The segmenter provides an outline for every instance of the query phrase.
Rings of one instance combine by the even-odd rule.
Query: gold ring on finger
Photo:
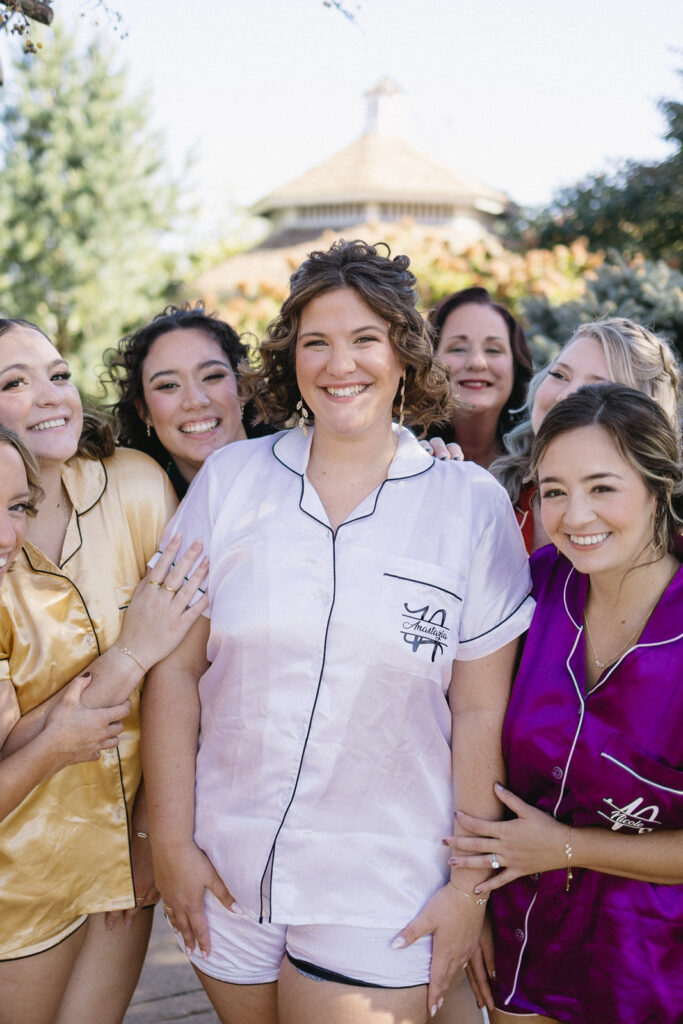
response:
[[[155,581],[149,578],[147,580],[147,584],[159,587],[163,586],[162,582]]]
[[[173,594],[176,594],[178,588],[173,588],[168,586],[164,583],[162,583],[161,586],[168,591]]]

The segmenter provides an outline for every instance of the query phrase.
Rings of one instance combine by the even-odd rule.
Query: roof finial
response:
[[[392,78],[384,77],[373,87],[366,92],[367,106],[365,133],[380,132],[393,135],[404,135],[406,130],[407,111],[405,94]]]

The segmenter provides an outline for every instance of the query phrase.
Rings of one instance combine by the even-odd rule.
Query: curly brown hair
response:
[[[347,241],[341,238],[326,251],[313,251],[290,278],[290,292],[277,318],[268,325],[266,337],[258,348],[258,366],[240,365],[241,379],[257,410],[259,421],[265,421],[274,426],[286,426],[293,416],[300,396],[295,367],[295,357],[299,320],[304,307],[316,297],[328,291],[352,287],[367,305],[389,325],[389,338],[405,376],[404,418],[406,423],[422,432],[430,423],[448,421],[453,407],[447,371],[434,356],[430,328],[416,309],[416,278],[409,268],[410,260],[405,254],[392,257],[387,243],[372,245],[360,240]],[[394,400],[393,415],[398,415],[400,400],[400,388]],[[380,246],[386,249],[386,256],[377,251]]]

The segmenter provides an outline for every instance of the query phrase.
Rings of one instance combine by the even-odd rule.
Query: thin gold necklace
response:
[[[635,639],[643,630],[652,612],[651,610],[644,620],[636,629],[622,648],[611,658],[603,663],[598,657],[591,633],[587,617],[586,611],[584,610],[583,618],[586,628],[589,641],[593,654],[595,664],[598,669],[602,670],[614,663],[620,658],[623,653],[627,651]]]

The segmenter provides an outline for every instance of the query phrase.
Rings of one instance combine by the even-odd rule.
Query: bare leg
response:
[[[195,971],[205,990],[222,1024],[274,1024],[278,1024],[277,1001],[277,983],[238,985],[220,981],[205,974],[195,967]]]
[[[281,967],[278,985],[279,1024],[351,1024],[424,1024],[428,1017],[426,985],[403,989],[363,988],[328,981],[322,982],[305,977],[286,958]]]
[[[120,1024],[131,1000],[141,971],[152,925],[153,908],[146,908],[135,917],[130,927],[125,926],[121,917],[110,932],[105,929],[105,913],[92,914],[84,926],[85,940],[74,966],[54,1024]]]
[[[512,1014],[497,1009],[493,1012],[489,1011],[489,1019],[492,1024],[560,1024],[556,1019],[545,1016],[533,1014]]]
[[[51,1024],[54,1020],[75,963],[85,940],[87,922],[69,937],[47,951],[25,958],[0,963],[0,1024]]]
[[[464,972],[459,972],[453,981],[445,997],[443,1006],[434,1019],[434,1024],[483,1024],[483,1013],[478,1007],[473,991]]]

